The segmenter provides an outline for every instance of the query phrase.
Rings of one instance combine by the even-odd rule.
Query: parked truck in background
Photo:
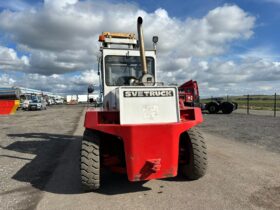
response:
[[[185,105],[183,106],[199,107],[203,110],[207,110],[210,114],[215,114],[219,112],[220,110],[224,114],[229,114],[231,113],[238,108],[238,104],[236,102],[224,101],[223,98],[212,98],[210,102],[205,103],[201,103],[200,100],[199,91],[197,81],[189,80],[191,81],[188,81],[183,84],[178,88],[179,92],[180,103]]]
[[[66,99],[67,104],[72,104],[70,105],[78,104],[78,95],[68,95],[67,94]]]
[[[198,105],[200,102],[199,95],[199,91],[197,83],[197,81],[189,80],[191,81],[188,81],[183,84],[178,88],[180,101],[184,103],[184,106],[198,107]]]

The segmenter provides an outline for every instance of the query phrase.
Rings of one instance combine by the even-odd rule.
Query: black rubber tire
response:
[[[81,145],[80,167],[81,181],[82,186],[85,191],[91,191],[96,190],[100,188],[100,139],[98,135],[94,132],[86,129],[84,133],[83,139]]]
[[[231,114],[234,109],[234,104],[230,102],[223,102],[221,105],[222,113],[225,114]]]
[[[206,108],[210,114],[214,114],[218,113],[219,109],[219,106],[217,102],[208,102],[210,103],[206,104]]]
[[[201,132],[196,128],[192,128],[187,131],[187,132],[183,133],[186,135],[183,135],[185,143],[184,145],[187,147],[185,151],[186,151],[187,159],[187,163],[180,166],[181,173],[186,179],[191,180],[196,180],[202,177],[206,174],[208,162],[207,157],[207,147],[203,136]]]

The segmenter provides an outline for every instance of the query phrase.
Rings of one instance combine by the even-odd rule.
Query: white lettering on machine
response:
[[[174,95],[173,91],[169,90],[159,90],[157,91],[124,91],[124,97],[172,97]]]

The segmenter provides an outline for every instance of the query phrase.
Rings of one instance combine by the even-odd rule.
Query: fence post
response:
[[[247,115],[249,115],[249,104],[250,106],[249,101],[249,93],[247,96]]]
[[[274,97],[274,117],[276,117],[276,104],[277,94],[275,92]]]
[[[227,94],[226,99],[228,103],[229,99],[228,95]]]

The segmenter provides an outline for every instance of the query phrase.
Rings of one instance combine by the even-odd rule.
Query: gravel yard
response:
[[[274,111],[268,110],[251,110],[250,108],[249,113],[250,115],[254,115],[269,116],[274,116]],[[238,109],[234,111],[234,113],[245,114],[247,114],[247,109]],[[276,117],[280,117],[280,111],[277,111],[276,113]]]
[[[48,181],[57,165],[59,158],[69,143],[75,139],[72,135],[76,127],[84,107],[80,106],[67,106],[59,105],[48,108],[46,111],[18,111],[15,115],[7,116],[0,116],[0,172],[1,176],[0,183],[0,209],[31,209],[35,206],[42,195],[42,191],[45,185]]]
[[[280,153],[280,118],[278,117],[275,118],[271,116],[257,115],[249,115],[237,113],[233,113],[229,115],[219,114],[210,115],[212,114],[204,114],[204,123],[200,126],[204,132],[205,132],[225,137],[228,139],[233,139],[242,142],[257,145],[271,151]]]
[[[0,116],[0,172],[1,176],[0,183],[0,209],[6,210],[15,209],[29,209],[49,210],[65,209],[69,210],[86,209],[280,209],[280,175],[279,132],[280,118],[264,116],[238,114],[224,115],[204,115],[205,122],[200,127],[204,134],[208,147],[208,158],[209,164],[206,176],[196,181],[187,181],[179,177],[167,179],[152,180],[144,183],[130,183],[125,175],[107,174],[101,190],[97,192],[83,193],[80,184],[79,159],[80,141],[84,130],[83,126],[84,106],[77,106],[53,106],[46,111],[18,112],[12,116]]]

